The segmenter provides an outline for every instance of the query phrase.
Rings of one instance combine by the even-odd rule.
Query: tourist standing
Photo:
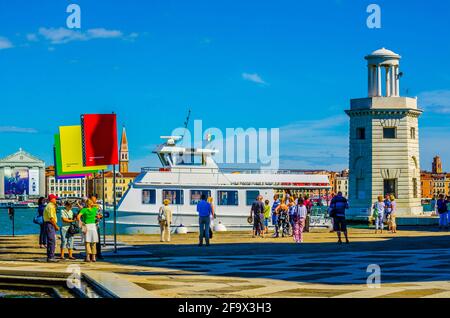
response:
[[[73,245],[74,247],[73,238],[73,234],[69,233],[69,229],[72,223],[75,222],[74,218],[74,214],[72,210],[72,204],[68,201],[64,204],[65,208],[61,212],[61,216],[62,224],[60,233],[61,237],[61,259],[64,260],[65,258],[65,254],[64,250],[67,249],[68,251],[68,257],[71,261],[76,259],[73,257]]]
[[[47,244],[47,241],[45,228],[43,220],[43,216],[45,208],[45,202],[44,204],[45,199],[44,197],[40,197],[38,201],[38,212],[37,216],[42,219],[42,223],[38,225],[40,226],[39,240],[39,244],[40,248],[45,248]]]
[[[305,232],[309,232],[309,228],[310,220],[313,204],[310,199],[309,196],[310,195],[305,195],[303,200],[304,202],[304,204],[307,209],[307,215],[305,221],[304,233]]]
[[[436,197],[434,194],[430,202],[430,209],[432,213],[432,215],[436,215],[436,210],[437,202]]]
[[[172,215],[172,211],[169,206],[170,201],[166,198],[163,202],[163,206],[161,207],[159,211],[158,220],[160,227],[160,242],[170,242],[171,240],[171,236],[170,238],[171,233]]]
[[[397,231],[396,219],[397,203],[395,200],[395,196],[391,194],[390,197],[391,206],[391,210],[388,221],[389,223],[389,229],[391,232],[392,233],[396,233]]]
[[[253,203],[251,207],[250,215],[253,219],[253,233],[252,237],[260,236],[264,237],[263,221],[264,215],[264,205],[262,201],[263,199],[262,195],[258,195],[256,199]]]
[[[96,246],[99,241],[99,238],[96,224],[98,216],[98,208],[90,198],[86,202],[86,206],[78,213],[77,218],[78,221],[82,220],[83,224],[84,241],[86,248],[86,262],[96,262],[96,253],[97,255]]]
[[[439,229],[442,230],[448,230],[448,209],[447,204],[448,202],[444,199],[444,195],[440,193],[437,203],[437,211],[439,215]]]
[[[296,204],[295,199],[294,197],[290,197],[288,205],[289,211],[289,221],[290,229],[292,229],[292,233],[293,235],[294,222],[293,217],[294,211],[296,208]]]
[[[269,232],[268,230],[269,222],[271,211],[270,201],[269,200],[265,200],[264,211],[264,230],[265,234],[268,234]]]
[[[213,235],[214,225],[214,221],[216,217],[215,211],[214,200],[212,197],[208,197],[207,201],[210,205],[211,207],[210,224],[210,239],[212,239]]]
[[[210,228],[210,216],[212,212],[212,208],[210,204],[206,201],[206,195],[203,194],[201,197],[201,201],[197,204],[197,211],[199,215],[199,247],[203,246],[203,240],[204,238],[206,242],[206,246],[210,246],[210,236],[209,232]]]
[[[385,207],[384,212],[384,216],[386,220],[388,219],[390,214],[392,210],[391,205],[390,194],[386,194],[385,197],[384,201]]]
[[[302,243],[303,241],[303,232],[305,224],[305,222],[307,214],[307,209],[302,198],[298,198],[297,204],[294,208],[293,214],[292,219],[293,217],[293,236],[296,243]]]
[[[342,243],[341,236],[341,232],[344,232],[346,243],[349,244],[348,233],[345,215],[346,209],[350,208],[349,207],[347,199],[343,197],[342,192],[338,192],[338,194],[331,200],[330,207],[330,215],[333,219],[333,230],[337,233],[338,239],[338,243],[340,244]]]
[[[48,198],[48,203],[44,210],[43,216],[44,222],[44,226],[46,235],[47,243],[47,262],[58,262],[55,258],[56,240],[56,233],[59,229],[57,222],[57,197],[51,193]]]
[[[102,253],[101,238],[100,224],[103,217],[103,213],[102,208],[97,202],[97,197],[95,194],[90,196],[90,198],[97,209],[96,226],[97,234],[99,238],[98,242],[96,244],[96,255],[97,259],[103,259]]]
[[[284,237],[289,234],[289,208],[287,204],[283,203],[284,201],[283,199],[283,202],[277,207],[278,223],[278,228],[280,232],[281,230],[282,237]]]
[[[273,237],[278,237],[279,235],[279,231],[278,222],[279,224],[278,215],[278,208],[280,204],[280,202],[279,195],[277,194],[275,195],[274,196],[274,202],[272,206],[272,224],[274,227],[274,232]]]
[[[375,234],[377,234],[379,229],[381,230],[381,233],[383,233],[384,225],[383,223],[384,219],[385,204],[383,200],[383,196],[379,195],[381,196],[378,196],[378,200],[373,206],[373,215],[375,222]]]

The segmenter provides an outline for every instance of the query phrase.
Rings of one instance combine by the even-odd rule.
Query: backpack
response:
[[[161,207],[159,211],[158,218],[158,222],[165,222],[167,219],[166,211],[165,211],[164,207]]]

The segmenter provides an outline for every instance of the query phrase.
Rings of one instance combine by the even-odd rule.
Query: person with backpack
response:
[[[292,216],[293,226],[293,233],[294,241],[297,243],[302,243],[303,241],[303,230],[305,226],[305,222],[307,214],[307,208],[304,204],[304,202],[302,198],[298,198],[297,205],[294,207]]]
[[[444,194],[439,194],[439,199],[436,204],[437,206],[437,211],[439,215],[439,229],[442,230],[448,230],[448,209],[447,205],[448,201],[446,200],[445,199]]]
[[[333,230],[337,233],[338,239],[338,244],[342,244],[341,236],[341,232],[344,232],[345,237],[346,241],[346,244],[349,244],[348,234],[346,222],[345,213],[346,209],[349,209],[348,201],[344,196],[343,198],[342,192],[338,192],[338,193],[331,201],[329,211],[330,209],[330,215],[333,219]]]
[[[163,206],[160,208],[158,216],[158,220],[160,227],[160,242],[170,242],[171,238],[170,236],[171,234],[171,229],[170,229],[172,221],[172,212],[169,206],[170,201],[166,198],[163,202]]]
[[[381,196],[378,196],[378,200],[373,206],[373,216],[375,223],[375,234],[377,234],[379,229],[383,234],[384,224],[383,225],[385,209],[385,204],[383,200],[383,196],[379,195]]]

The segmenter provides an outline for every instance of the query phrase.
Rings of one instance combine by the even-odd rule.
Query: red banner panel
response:
[[[117,119],[116,114],[85,114],[81,116],[82,135],[83,143],[83,153],[84,165],[87,167],[103,165],[115,165],[119,163],[117,125]]]

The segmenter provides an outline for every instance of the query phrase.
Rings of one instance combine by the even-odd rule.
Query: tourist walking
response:
[[[439,215],[439,229],[442,230],[448,230],[448,211],[447,202],[444,197],[444,194],[440,194],[437,203],[437,211]]]
[[[210,216],[212,212],[212,208],[210,204],[206,201],[206,195],[203,194],[201,197],[201,201],[197,204],[197,211],[199,215],[199,247],[203,246],[203,240],[204,238],[206,242],[206,246],[210,246],[210,232],[209,234],[210,226]]]
[[[296,243],[302,243],[303,241],[303,230],[304,230],[307,213],[307,209],[302,198],[299,198],[293,212],[292,218],[293,220],[293,236]]]
[[[253,203],[251,208],[250,215],[253,219],[253,233],[252,237],[255,238],[253,237],[259,236],[264,237],[264,229],[263,225],[264,213],[264,203],[262,202],[263,198],[261,195],[258,195],[256,199]]]
[[[84,208],[78,213],[77,218],[78,221],[82,220],[82,225],[86,250],[86,255],[85,262],[96,262],[96,256],[97,252],[96,250],[96,246],[99,241],[99,238],[96,224],[98,216],[98,208],[91,199],[88,199]]]
[[[381,196],[378,196],[378,200],[373,206],[373,215],[375,223],[375,234],[377,234],[379,229],[380,229],[381,233],[383,233],[384,225],[384,218],[385,204],[383,200],[383,196],[379,195]]]
[[[169,206],[170,201],[166,198],[163,202],[163,206],[160,208],[158,216],[158,220],[160,227],[160,242],[170,242],[171,240],[171,233],[172,215],[172,211]]]
[[[61,215],[62,225],[60,229],[61,241],[61,254],[60,256],[63,261],[65,258],[65,249],[69,250],[68,251],[68,258],[71,260],[76,260],[73,256],[73,249],[74,245],[73,240],[73,235],[69,231],[70,226],[75,222],[74,218],[74,214],[72,210],[72,204],[68,201],[64,204],[65,208],[61,211]]]
[[[45,198],[41,196],[38,200],[38,210],[37,217],[41,220],[39,224],[40,229],[39,236],[39,244],[40,248],[45,248],[47,244],[47,241],[45,227],[43,219],[44,209],[45,211]]]
[[[391,194],[390,197],[391,207],[391,211],[389,215],[388,221],[389,229],[391,232],[392,233],[396,233],[397,231],[396,219],[397,203],[395,200],[395,196]]]
[[[265,200],[264,211],[264,233],[267,234],[269,233],[268,226],[269,226],[269,222],[271,211],[270,201],[269,200]]]
[[[51,193],[48,198],[48,203],[44,210],[43,216],[44,222],[44,226],[46,235],[47,243],[47,262],[58,262],[55,258],[56,240],[56,231],[59,231],[59,228],[57,224],[57,197]]]
[[[275,195],[274,196],[274,202],[272,206],[272,224],[274,227],[274,232],[273,237],[279,237],[279,230],[278,223],[279,225],[278,214],[278,208],[280,204],[280,202],[279,195],[277,194]]]
[[[338,243],[340,244],[342,243],[341,236],[341,232],[345,234],[346,243],[349,244],[348,233],[345,215],[346,211],[349,207],[347,199],[343,197],[342,192],[338,192],[338,194],[331,200],[330,207],[330,215],[333,219],[333,230],[337,233],[338,239]]]

